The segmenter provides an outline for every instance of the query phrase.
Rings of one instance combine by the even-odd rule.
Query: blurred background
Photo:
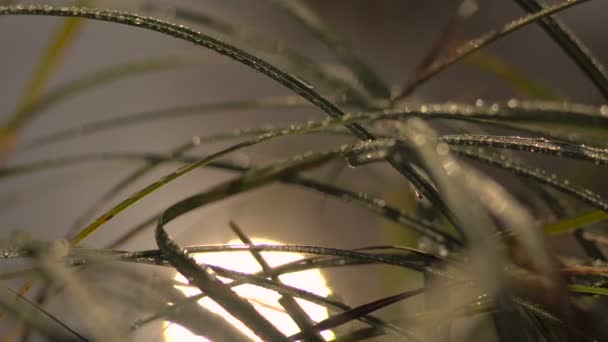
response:
[[[54,105],[41,113],[23,129],[6,166],[45,159],[105,152],[167,153],[194,137],[270,124],[278,126],[326,117],[320,110],[307,107],[287,109],[228,110],[159,120],[125,126],[28,150],[20,148],[39,137],[84,124],[131,114],[191,104],[227,102],[290,95],[289,91],[265,77],[214,52],[146,30],[109,23],[86,21],[62,58],[45,91],[49,91],[92,72],[131,61],[160,57],[185,57],[194,62],[187,65],[138,75],[97,87]],[[183,245],[223,243],[236,238],[227,226],[230,220],[237,222],[250,236],[279,242],[353,248],[365,245],[396,244],[407,238],[400,229],[355,206],[299,188],[273,185],[198,210],[170,224],[171,234]],[[460,6],[460,1],[436,0],[306,0],[327,23],[349,40],[354,50],[387,81],[395,95],[412,76],[415,69],[433,47]],[[102,194],[144,162],[108,160],[64,167],[3,181],[0,190],[0,210],[4,233],[20,230],[45,240],[63,239],[76,220],[94,204]],[[344,75],[348,72],[337,65],[332,52],[291,17],[266,0],[175,0],[171,1],[123,0],[94,1],[96,7],[131,10],[198,27],[177,16],[178,9],[188,9],[218,18],[271,39],[275,39]],[[537,26],[532,24],[483,50],[546,88],[562,99],[597,105],[602,104],[602,97],[563,51]],[[16,111],[24,93],[53,36],[65,20],[47,17],[0,16],[0,115],[3,120]],[[416,91],[410,100],[433,102],[451,101],[472,102],[479,98],[491,101],[525,96],[502,78],[475,63],[457,63]],[[159,190],[114,219],[85,242],[85,246],[100,247],[115,239],[120,233],[179,200],[231,178],[235,174],[203,168]],[[353,169],[342,163],[334,163],[315,173],[314,177],[383,198],[405,207],[419,205],[411,188],[388,166],[380,164]],[[403,282],[381,267],[360,267],[323,272],[327,282],[342,301],[354,305],[403,289]],[[234,155],[235,160],[261,165],[300,152],[326,149],[355,139],[320,136],[301,136],[280,139],[247,149]],[[578,6],[560,15],[601,61],[608,61],[605,20],[608,2],[597,0]],[[513,1],[477,0],[475,13],[457,25],[455,36],[458,42],[474,38],[525,14]],[[607,194],[604,169],[585,166],[584,171],[577,166],[560,169],[560,174]],[[142,187],[179,167],[176,163],[166,163],[120,191],[119,195],[100,209],[106,209]],[[120,248],[132,250],[156,248],[151,229]],[[191,155],[205,156],[229,144],[202,144]],[[526,186],[512,177],[502,176],[515,193]],[[142,332],[141,340],[158,335],[157,327]],[[286,69],[281,59],[271,55],[262,57]],[[54,302],[56,313],[70,317],[69,309],[58,310],[59,302]],[[334,89],[318,88],[322,94],[335,98]],[[199,27],[201,31],[233,43],[218,33]],[[233,42],[248,52],[252,48],[241,42]],[[66,4],[70,1],[46,1],[51,4]],[[85,224],[104,211],[98,210]],[[543,161],[555,168],[555,160]],[[405,286],[415,288],[415,279]],[[406,272],[398,277],[415,277]]]

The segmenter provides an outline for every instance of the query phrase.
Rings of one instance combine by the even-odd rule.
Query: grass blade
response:
[[[32,328],[48,338],[65,341],[87,341],[87,339],[45,310],[8,288],[4,290],[0,291],[0,305],[8,314],[13,316],[20,321],[24,322],[27,326]]]
[[[212,16],[185,8],[175,7],[174,12],[176,19],[180,19],[209,28],[228,36],[231,40],[243,42],[251,47],[255,52],[273,57],[273,59],[279,59],[285,62],[289,70],[297,75],[305,75],[325,86],[333,91],[344,95],[346,101],[351,101],[358,106],[362,108],[368,108],[372,106],[372,103],[366,95],[361,93],[357,86],[337,75],[331,68],[327,67],[289,47],[285,42],[274,40],[261,34],[254,33],[250,28],[242,29],[236,26],[231,23]]]
[[[305,332],[307,336],[307,341],[326,341],[319,333],[312,330],[313,321],[292,296],[284,295],[278,300],[280,304],[289,315],[291,319],[295,322],[302,332]],[[263,274],[278,283],[281,283],[280,278],[276,275],[271,275],[272,268],[258,251],[253,248],[250,248],[250,252],[253,257],[262,268]],[[230,225],[232,230],[239,238],[244,243],[251,247],[253,246],[253,242],[242,230],[238,225],[231,220]]]
[[[137,113],[127,115],[112,119],[102,120],[81,125],[77,127],[69,128],[42,137],[36,138],[17,147],[17,151],[26,151],[38,149],[52,143],[56,143],[75,138],[81,138],[90,134],[100,133],[109,130],[148,122],[156,120],[171,119],[190,116],[212,114],[216,112],[233,111],[244,111],[264,109],[280,109],[303,108],[310,107],[310,104],[299,97],[293,96],[286,96],[282,97],[272,97],[248,100],[211,103],[205,103],[174,107],[165,109]]]
[[[29,119],[29,107],[38,102],[44,89],[48,83],[52,75],[59,65],[65,54],[77,35],[83,23],[82,18],[68,18],[62,24],[44,53],[39,64],[30,81],[21,100],[15,113],[10,116],[8,120],[0,126],[0,159],[5,159],[12,148],[14,138],[18,131]],[[88,1],[79,1],[79,4],[86,4]]]
[[[83,8],[55,7],[48,5],[41,6],[30,5],[26,7],[20,6],[0,6],[0,15],[41,15],[79,17],[111,22],[143,28],[154,31],[204,47],[226,56],[265,75],[299,95],[318,107],[330,116],[336,118],[346,115],[340,108],[317,93],[307,84],[295,77],[254,56],[232,46],[181,25],[177,25],[154,19],[123,12]],[[420,191],[433,204],[451,221],[452,216],[449,212],[432,186],[410,166],[397,160],[389,159],[388,162]],[[345,126],[355,135],[365,141],[377,139],[363,127],[356,123]],[[107,217],[94,224],[95,228],[107,220]]]
[[[316,37],[326,45],[346,67],[350,69],[353,74],[366,89],[370,94],[378,98],[383,98],[388,99],[391,95],[390,90],[383,80],[376,73],[373,69],[359,58],[342,36],[329,27],[304,1],[284,0],[272,0],[272,2],[282,9],[305,27]]]
[[[367,303],[336,315],[334,315],[316,324],[313,328],[316,332],[335,328],[354,320],[363,315],[365,315],[383,308],[387,306],[409,298],[418,294],[423,293],[424,289],[419,289],[417,290],[409,291]],[[307,332],[302,332],[289,337],[290,341],[295,341],[307,338]]]
[[[417,79],[410,83],[409,87],[405,89],[402,93],[410,93],[430,79],[438,74],[445,69],[491,43],[516,31],[532,23],[569,8],[576,5],[579,5],[590,0],[566,0],[545,8],[542,10],[508,23],[499,29],[491,31],[460,46],[453,54],[436,61],[427,68],[425,72],[419,73]]]
[[[570,219],[565,220],[546,226],[543,228],[546,233],[550,235],[555,235],[575,230],[575,229],[607,220],[608,220],[608,212],[600,210],[596,210]]]
[[[233,316],[242,322],[254,333],[264,341],[287,341],[286,337],[271,323],[257,312],[255,308],[245,299],[240,297],[221,281],[209,267],[203,264],[199,264],[171,239],[162,227],[162,223],[161,222],[156,231],[155,237],[160,250],[177,270],[181,274],[193,285],[197,287],[204,293],[220,305]]]
[[[592,53],[574,33],[559,19],[547,16],[537,22],[545,31],[571,58],[593,83],[606,100],[608,100],[608,73],[603,65],[594,57]],[[530,13],[538,13],[546,8],[541,0],[514,0],[520,7]]]

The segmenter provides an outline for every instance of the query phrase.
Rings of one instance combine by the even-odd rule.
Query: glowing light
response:
[[[284,310],[278,302],[281,295],[274,291],[248,284],[244,284],[233,288],[239,295],[250,300],[254,307],[281,331],[288,336],[300,331],[298,327]],[[261,267],[247,250],[242,252],[224,252],[199,254],[195,256],[196,260],[203,263],[214,265],[241,272],[252,273],[261,271]],[[328,296],[330,292],[322,275],[319,270],[307,270],[280,276],[281,281],[285,284],[307,290],[321,296]],[[203,337],[194,335],[186,329],[176,324],[165,322],[165,329],[164,333],[165,341],[170,342],[182,341],[189,342],[210,341]],[[239,321],[224,310],[218,304],[207,298],[199,300],[199,304],[223,317],[253,340],[262,341]],[[262,252],[263,257],[271,267],[275,267],[304,258],[301,254],[277,252]],[[316,304],[296,298],[296,300],[313,321],[318,322],[328,317],[327,309]],[[186,296],[192,296],[201,292],[191,287],[178,287]],[[274,241],[259,239],[252,239],[257,244],[280,244]],[[321,334],[326,340],[335,337],[331,331],[326,331]],[[186,279],[179,274],[174,278],[178,281],[185,283]],[[229,244],[241,244],[240,240],[232,240]]]

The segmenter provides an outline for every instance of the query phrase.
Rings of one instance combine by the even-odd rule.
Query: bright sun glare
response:
[[[280,296],[277,292],[252,285],[246,284],[233,288],[240,296],[250,299],[255,308],[270,321],[281,331],[288,336],[300,331],[298,327],[284,310],[278,302]],[[208,264],[215,265],[240,272],[253,273],[261,271],[261,267],[248,251],[241,252],[224,252],[199,254],[195,257],[197,261]],[[322,275],[319,270],[307,270],[280,276],[281,281],[285,284],[304,289],[321,296],[328,296],[330,292]],[[165,322],[164,340],[169,342],[184,341],[189,342],[210,341],[203,337],[194,335],[184,328],[176,324]],[[219,305],[207,298],[199,300],[199,304],[220,315],[248,336],[255,341],[261,341],[250,330],[220,307]],[[278,252],[262,252],[263,257],[271,267],[275,267],[304,258],[301,254]],[[300,299],[296,299],[300,305],[313,321],[318,322],[328,317],[328,310],[322,306]],[[186,296],[192,296],[201,292],[191,287],[178,287]],[[275,241],[260,239],[252,239],[257,244],[280,244]],[[334,334],[330,331],[326,331],[321,334],[326,339],[330,339]],[[178,273],[175,278],[178,282],[186,282],[185,278]],[[240,240],[231,240],[229,244],[241,244]]]

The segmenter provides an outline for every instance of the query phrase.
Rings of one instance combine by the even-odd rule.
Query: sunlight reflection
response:
[[[274,291],[247,284],[236,287],[235,291],[241,296],[249,299],[257,310],[274,324],[284,333],[288,336],[299,332],[299,328],[284,311],[278,301],[280,295]],[[198,261],[227,268],[235,271],[251,273],[261,271],[261,268],[249,252],[224,252],[199,254],[195,257]],[[309,291],[322,296],[326,296],[330,294],[324,278],[319,270],[309,270],[295,273],[283,275],[280,278],[283,283]],[[185,341],[210,341],[203,337],[194,335],[184,328],[178,325],[165,322],[165,328],[164,337],[166,342]],[[246,327],[211,300],[204,298],[198,302],[210,310],[221,315],[232,324],[256,341],[261,341]],[[304,258],[300,253],[264,252],[262,254],[269,265],[275,267]],[[300,305],[316,323],[328,317],[328,312],[326,308],[304,300],[296,299]],[[187,287],[178,287],[187,297],[200,293],[197,289]],[[252,239],[257,244],[279,244],[278,242],[264,239]],[[321,333],[326,340],[334,336],[330,330]],[[181,282],[186,282],[185,278],[179,274],[174,278]],[[229,244],[241,244],[240,240],[231,240]]]

